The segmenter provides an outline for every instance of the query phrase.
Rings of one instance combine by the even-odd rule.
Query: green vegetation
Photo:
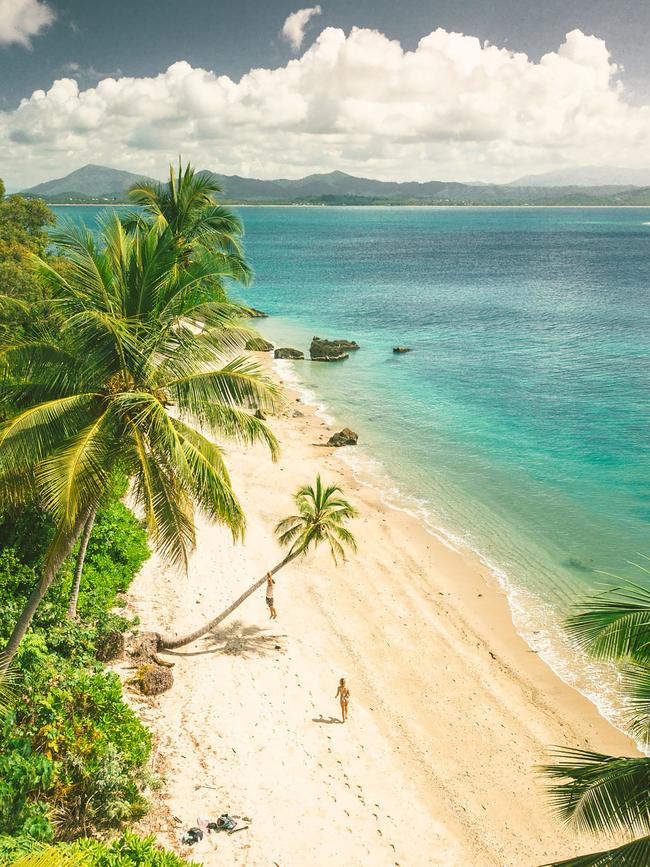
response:
[[[110,843],[106,843],[85,839],[70,845],[63,844],[47,847],[35,847],[33,843],[18,844],[12,839],[0,837],[0,867],[62,867],[76,867],[81,864],[85,867],[200,867],[195,861],[188,862],[178,857],[174,853],[160,849],[152,836],[141,838],[129,832],[125,832],[122,836]]]
[[[617,848],[558,862],[552,867],[595,867],[624,864],[630,867],[643,867],[650,863],[650,758],[615,757],[576,749],[557,749],[558,763],[542,769],[554,781],[550,790],[553,806],[564,821],[583,831],[638,838]],[[567,627],[576,644],[597,659],[614,662],[619,666],[629,717],[630,731],[646,749],[650,746],[650,591],[634,583],[626,583],[586,601],[567,622]]]
[[[336,486],[324,486],[319,475],[314,486],[307,485],[298,490],[294,497],[298,513],[279,522],[275,528],[276,536],[281,546],[289,549],[284,559],[252,585],[230,606],[214,618],[196,630],[179,638],[158,638],[159,648],[177,648],[190,643],[214,629],[267,581],[267,574],[274,575],[289,563],[325,542],[335,563],[345,559],[346,548],[356,551],[356,540],[345,525],[358,514],[356,510],[341,495],[341,489]]]
[[[99,510],[98,531],[91,543],[84,591],[81,598],[82,621],[74,624],[65,618],[73,561],[66,562],[47,602],[41,607],[15,661],[14,693],[16,701],[0,718],[0,832],[40,840],[70,837],[112,827],[142,814],[147,806],[141,793],[146,781],[145,767],[149,753],[149,735],[122,699],[120,681],[114,674],[106,672],[96,656],[107,633],[126,629],[129,622],[111,612],[118,591],[126,589],[148,554],[145,531],[129,511],[114,497]],[[19,611],[24,605],[54,529],[46,515],[32,507],[19,517],[4,515],[0,524],[0,538],[5,543],[0,552],[0,643],[7,640]]]
[[[15,196],[4,197],[4,186],[0,180],[0,326],[9,326],[13,329],[25,327],[30,318],[26,307],[43,299],[46,289],[33,273],[30,261],[32,255],[44,256],[48,240],[47,228],[54,223],[55,217],[43,201]]]

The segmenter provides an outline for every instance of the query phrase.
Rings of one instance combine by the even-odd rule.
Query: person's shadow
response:
[[[342,720],[336,717],[330,716],[326,719],[321,713],[320,716],[312,719],[312,722],[320,724],[342,724]]]

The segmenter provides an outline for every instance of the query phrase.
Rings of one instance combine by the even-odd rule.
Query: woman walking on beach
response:
[[[335,698],[340,698],[342,720],[343,724],[348,718],[348,706],[350,694],[350,691],[346,684],[345,678],[341,677],[339,683],[337,692]]]
[[[267,576],[266,603],[269,609],[270,614],[269,615],[271,619],[277,619],[277,613],[274,604],[274,586],[275,582],[270,571]]]

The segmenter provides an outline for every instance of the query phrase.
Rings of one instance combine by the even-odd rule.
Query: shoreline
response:
[[[650,210],[650,204],[619,205],[597,204],[578,204],[574,205],[558,204],[506,204],[502,205],[494,204],[459,205],[449,204],[390,204],[361,204],[357,205],[343,204],[315,204],[286,202],[282,203],[240,202],[227,200],[223,203],[228,207],[243,208],[247,207],[264,208],[347,208],[360,210],[381,208],[390,209],[471,210],[547,209],[586,209],[590,210],[599,209],[617,210],[624,209]],[[81,203],[51,203],[46,201],[47,207],[108,207],[132,207],[130,202],[96,203],[89,202]]]
[[[130,698],[154,732],[167,783],[141,827],[180,852],[172,814],[193,825],[199,816],[227,810],[254,818],[249,829],[227,839],[207,840],[185,854],[212,866],[228,852],[229,863],[298,865],[335,856],[345,863],[398,864],[531,865],[597,848],[599,841],[568,833],[550,813],[534,765],[548,760],[547,748],[556,743],[633,756],[634,744],[608,723],[588,699],[564,683],[516,632],[505,591],[477,558],[444,546],[417,518],[386,505],[380,492],[358,481],[352,468],[323,443],[330,431],[315,409],[298,398],[289,383],[289,415],[269,420],[282,445],[282,459],[274,466],[260,449],[230,449],[226,460],[250,521],[247,542],[235,549],[224,530],[199,523],[198,543],[187,580],[152,556],[129,592],[129,614],[139,614],[144,626],[180,632],[219,610],[278,557],[271,526],[291,510],[290,493],[321,471],[326,480],[337,482],[362,513],[355,527],[360,555],[335,570],[322,551],[280,574],[277,592],[280,619],[269,630],[262,598],[248,600],[220,635],[168,655],[176,662],[174,688],[156,699]],[[338,710],[331,697],[339,674],[346,674],[353,693],[347,726],[323,724]],[[229,641],[246,650],[224,653]],[[206,792],[196,783],[200,776],[209,779]]]

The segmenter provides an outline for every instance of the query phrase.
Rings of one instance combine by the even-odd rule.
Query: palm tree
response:
[[[121,219],[129,232],[146,231],[155,226],[159,232],[170,231],[179,246],[179,262],[186,268],[198,252],[207,250],[219,263],[225,274],[211,275],[209,279],[222,299],[227,298],[223,281],[224,277],[248,285],[251,275],[251,270],[245,259],[241,243],[243,228],[241,221],[229,210],[216,204],[216,195],[222,191],[216,177],[206,172],[197,175],[189,163],[183,170],[180,160],[177,174],[170,164],[169,182],[165,184],[146,181],[137,182],[129,190],[129,199],[140,207],[138,211]],[[77,555],[69,602],[68,618],[76,619],[78,598],[85,558],[96,515],[96,508],[90,515],[84,527]]]
[[[356,552],[356,540],[345,524],[358,515],[356,509],[341,496],[341,489],[336,486],[324,487],[318,474],[315,486],[306,485],[297,491],[293,498],[299,513],[288,517],[278,523],[274,531],[281,547],[288,547],[287,553],[283,559],[254,583],[225,610],[198,629],[179,638],[158,637],[158,649],[173,649],[187,645],[213,630],[259,588],[266,583],[268,574],[274,575],[289,563],[325,542],[336,565],[341,561],[345,561],[346,548]]]
[[[79,548],[76,556],[75,567],[71,588],[67,615],[69,619],[74,620],[77,616],[77,609],[81,580],[85,559],[97,512],[97,505],[92,507],[82,533]]]
[[[208,172],[196,173],[189,162],[184,170],[179,158],[178,171],[170,164],[169,181],[164,184],[146,181],[140,181],[131,186],[128,192],[129,200],[140,209],[127,217],[125,222],[129,230],[156,225],[160,230],[169,229],[176,239],[181,251],[181,263],[187,263],[202,249],[207,249],[213,254],[219,255],[232,273],[234,278],[245,285],[250,281],[251,270],[244,256],[241,241],[243,234],[243,224],[230,210],[218,204],[216,198],[222,191],[216,176]]]
[[[650,863],[650,758],[615,757],[582,750],[560,749],[554,752],[559,762],[541,769],[548,776],[558,781],[550,787],[551,803],[562,818],[581,830],[619,834],[637,839],[612,849],[555,863],[572,867],[591,865],[624,865],[642,867]],[[620,668],[631,733],[647,748],[650,743],[650,591],[639,585],[628,582],[584,602],[566,624],[569,632],[576,644],[598,659],[616,662]],[[646,573],[645,567],[633,563]]]
[[[279,391],[250,359],[232,354],[240,349],[249,332],[240,325],[241,308],[221,298],[212,281],[232,277],[224,260],[202,251],[187,266],[179,267],[180,250],[170,230],[153,228],[128,235],[117,216],[104,223],[99,241],[86,228],[72,228],[53,239],[68,262],[63,275],[39,259],[34,264],[50,290],[58,326],[29,337],[8,337],[2,353],[4,363],[0,391],[0,404],[9,418],[0,428],[0,508],[36,498],[54,519],[55,532],[36,585],[6,647],[6,661],[12,658],[37,608],[106,491],[113,471],[118,467],[132,482],[133,497],[144,515],[151,538],[163,555],[184,565],[194,542],[194,508],[199,508],[213,520],[227,524],[236,538],[243,533],[244,517],[231,485],[222,451],[213,438],[232,438],[249,443],[263,441],[275,457],[278,444],[270,431],[250,410],[265,405],[270,412],[278,408]]]

